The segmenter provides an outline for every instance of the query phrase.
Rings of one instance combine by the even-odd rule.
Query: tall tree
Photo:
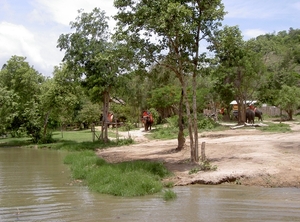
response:
[[[41,105],[41,114],[43,118],[43,137],[46,136],[49,117],[57,121],[61,123],[61,127],[68,119],[70,123],[74,117],[74,111],[75,107],[78,103],[81,90],[79,85],[73,75],[67,68],[67,67],[64,63],[63,65],[54,67],[53,78],[46,80],[41,86],[41,93],[40,97]]]
[[[188,117],[191,154],[191,161],[195,162],[199,159],[197,153],[198,147],[197,113],[196,96],[196,85],[199,67],[202,61],[200,54],[200,41],[211,35],[213,30],[220,25],[219,21],[224,17],[224,7],[220,0],[183,0],[175,0],[171,1],[167,0],[147,1],[148,0],[132,1],[115,0],[114,3],[119,10],[116,16],[119,28],[118,35],[118,39],[125,39],[130,46],[138,49],[135,56],[141,58],[140,61],[145,66],[150,65],[154,62],[158,63],[168,68],[174,72],[181,83],[182,93]],[[193,92],[193,99],[192,110],[187,98],[187,78],[192,78]],[[178,145],[177,149],[180,150],[184,148],[184,138],[182,132],[179,132]],[[178,130],[182,130],[181,126]]]
[[[293,119],[293,115],[295,111],[300,105],[300,88],[295,86],[291,86],[283,85],[280,91],[279,92],[277,97],[275,101],[275,104],[279,106],[281,109],[286,111],[288,115],[288,120],[292,120]]]
[[[30,66],[25,57],[16,56],[12,56],[10,59],[0,72],[0,85],[8,91],[15,95],[14,100],[14,110],[10,125],[7,129],[14,135],[16,135],[24,129],[26,130],[27,134],[31,136],[36,141],[40,138],[39,111],[39,104],[40,84],[44,81],[44,77],[39,73],[32,67]]]
[[[216,87],[221,93],[225,100],[227,95],[232,95],[238,104],[238,123],[243,125],[246,119],[245,112],[247,100],[254,100],[253,95],[259,86],[262,74],[264,70],[263,62],[260,54],[255,52],[253,49],[253,45],[252,41],[244,41],[241,32],[237,26],[229,27],[225,25],[224,29],[218,31],[215,36],[216,36],[213,40],[214,43],[211,48],[215,50],[216,56],[218,62],[216,76],[218,80]]]
[[[110,35],[108,31],[108,18],[105,14],[105,12],[96,7],[92,12],[87,13],[80,10],[79,15],[74,22],[71,22],[71,27],[75,32],[60,35],[58,42],[58,46],[61,50],[65,50],[65,55],[63,59],[67,63],[67,67],[80,78],[83,85],[88,91],[89,94],[94,102],[103,102],[103,118],[107,117],[109,109],[110,94],[114,88],[118,83],[118,75],[123,72],[122,65],[124,61],[120,55],[122,50],[119,44],[110,41]],[[104,125],[102,128],[102,138],[105,142],[108,140],[107,127],[107,121],[103,121]],[[129,50],[127,50],[127,56],[130,56]]]

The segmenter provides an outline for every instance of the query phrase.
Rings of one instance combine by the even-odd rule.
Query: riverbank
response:
[[[138,143],[131,145],[118,147],[97,151],[97,155],[109,162],[119,162],[135,160],[143,160],[160,161],[164,163],[168,169],[175,175],[167,180],[174,182],[175,186],[182,186],[192,184],[213,184],[232,183],[245,185],[271,187],[300,187],[300,169],[299,165],[300,151],[300,127],[299,123],[291,122],[291,126],[292,132],[286,133],[274,133],[262,132],[257,129],[248,127],[240,129],[201,133],[199,139],[199,143],[206,142],[206,156],[211,165],[217,166],[217,170],[213,171],[201,171],[191,174],[189,173],[198,165],[190,163],[190,151],[188,137],[185,149],[180,152],[173,151],[177,145],[177,140],[148,140],[145,136],[145,132],[141,130],[130,132],[130,136]]]

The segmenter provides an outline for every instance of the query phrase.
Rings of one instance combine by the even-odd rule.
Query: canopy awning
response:
[[[246,100],[246,104],[254,104],[258,102],[255,100]],[[234,100],[229,104],[232,105],[236,105],[237,104],[236,100]]]

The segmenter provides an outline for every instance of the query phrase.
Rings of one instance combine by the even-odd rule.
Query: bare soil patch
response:
[[[174,152],[177,145],[177,139],[171,140],[148,140],[145,136],[143,129],[127,132],[123,136],[131,136],[136,142],[136,144],[96,151],[98,156],[110,162],[119,162],[137,160],[161,161],[174,173],[173,177],[166,179],[174,182],[176,186],[195,184],[218,184],[231,182],[246,185],[253,185],[271,187],[300,187],[300,126],[299,122],[285,122],[291,124],[292,132],[286,133],[275,133],[261,132],[260,130],[250,127],[214,132],[206,132],[199,134],[199,149],[202,142],[206,142],[206,156],[211,165],[217,165],[217,171],[201,171],[191,174],[189,172],[199,165],[190,162],[190,155],[189,140],[187,136],[186,141],[186,145],[185,149],[179,152]]]

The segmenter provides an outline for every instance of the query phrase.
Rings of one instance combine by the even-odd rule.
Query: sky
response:
[[[113,6],[113,0],[0,0],[0,68],[14,55],[26,57],[26,61],[40,73],[51,78],[53,72],[54,66],[58,66],[61,62],[64,55],[64,52],[57,48],[57,41],[60,35],[69,33],[72,31],[69,24],[78,16],[78,10],[82,9],[86,12],[91,12],[93,8],[97,7],[106,12],[107,16],[115,15],[117,11]],[[276,33],[280,31],[287,31],[291,28],[300,29],[300,0],[222,0],[227,13],[222,23],[229,26],[238,26],[242,32],[245,40],[269,33]],[[112,17],[109,21],[110,28],[113,29],[115,23]]]

